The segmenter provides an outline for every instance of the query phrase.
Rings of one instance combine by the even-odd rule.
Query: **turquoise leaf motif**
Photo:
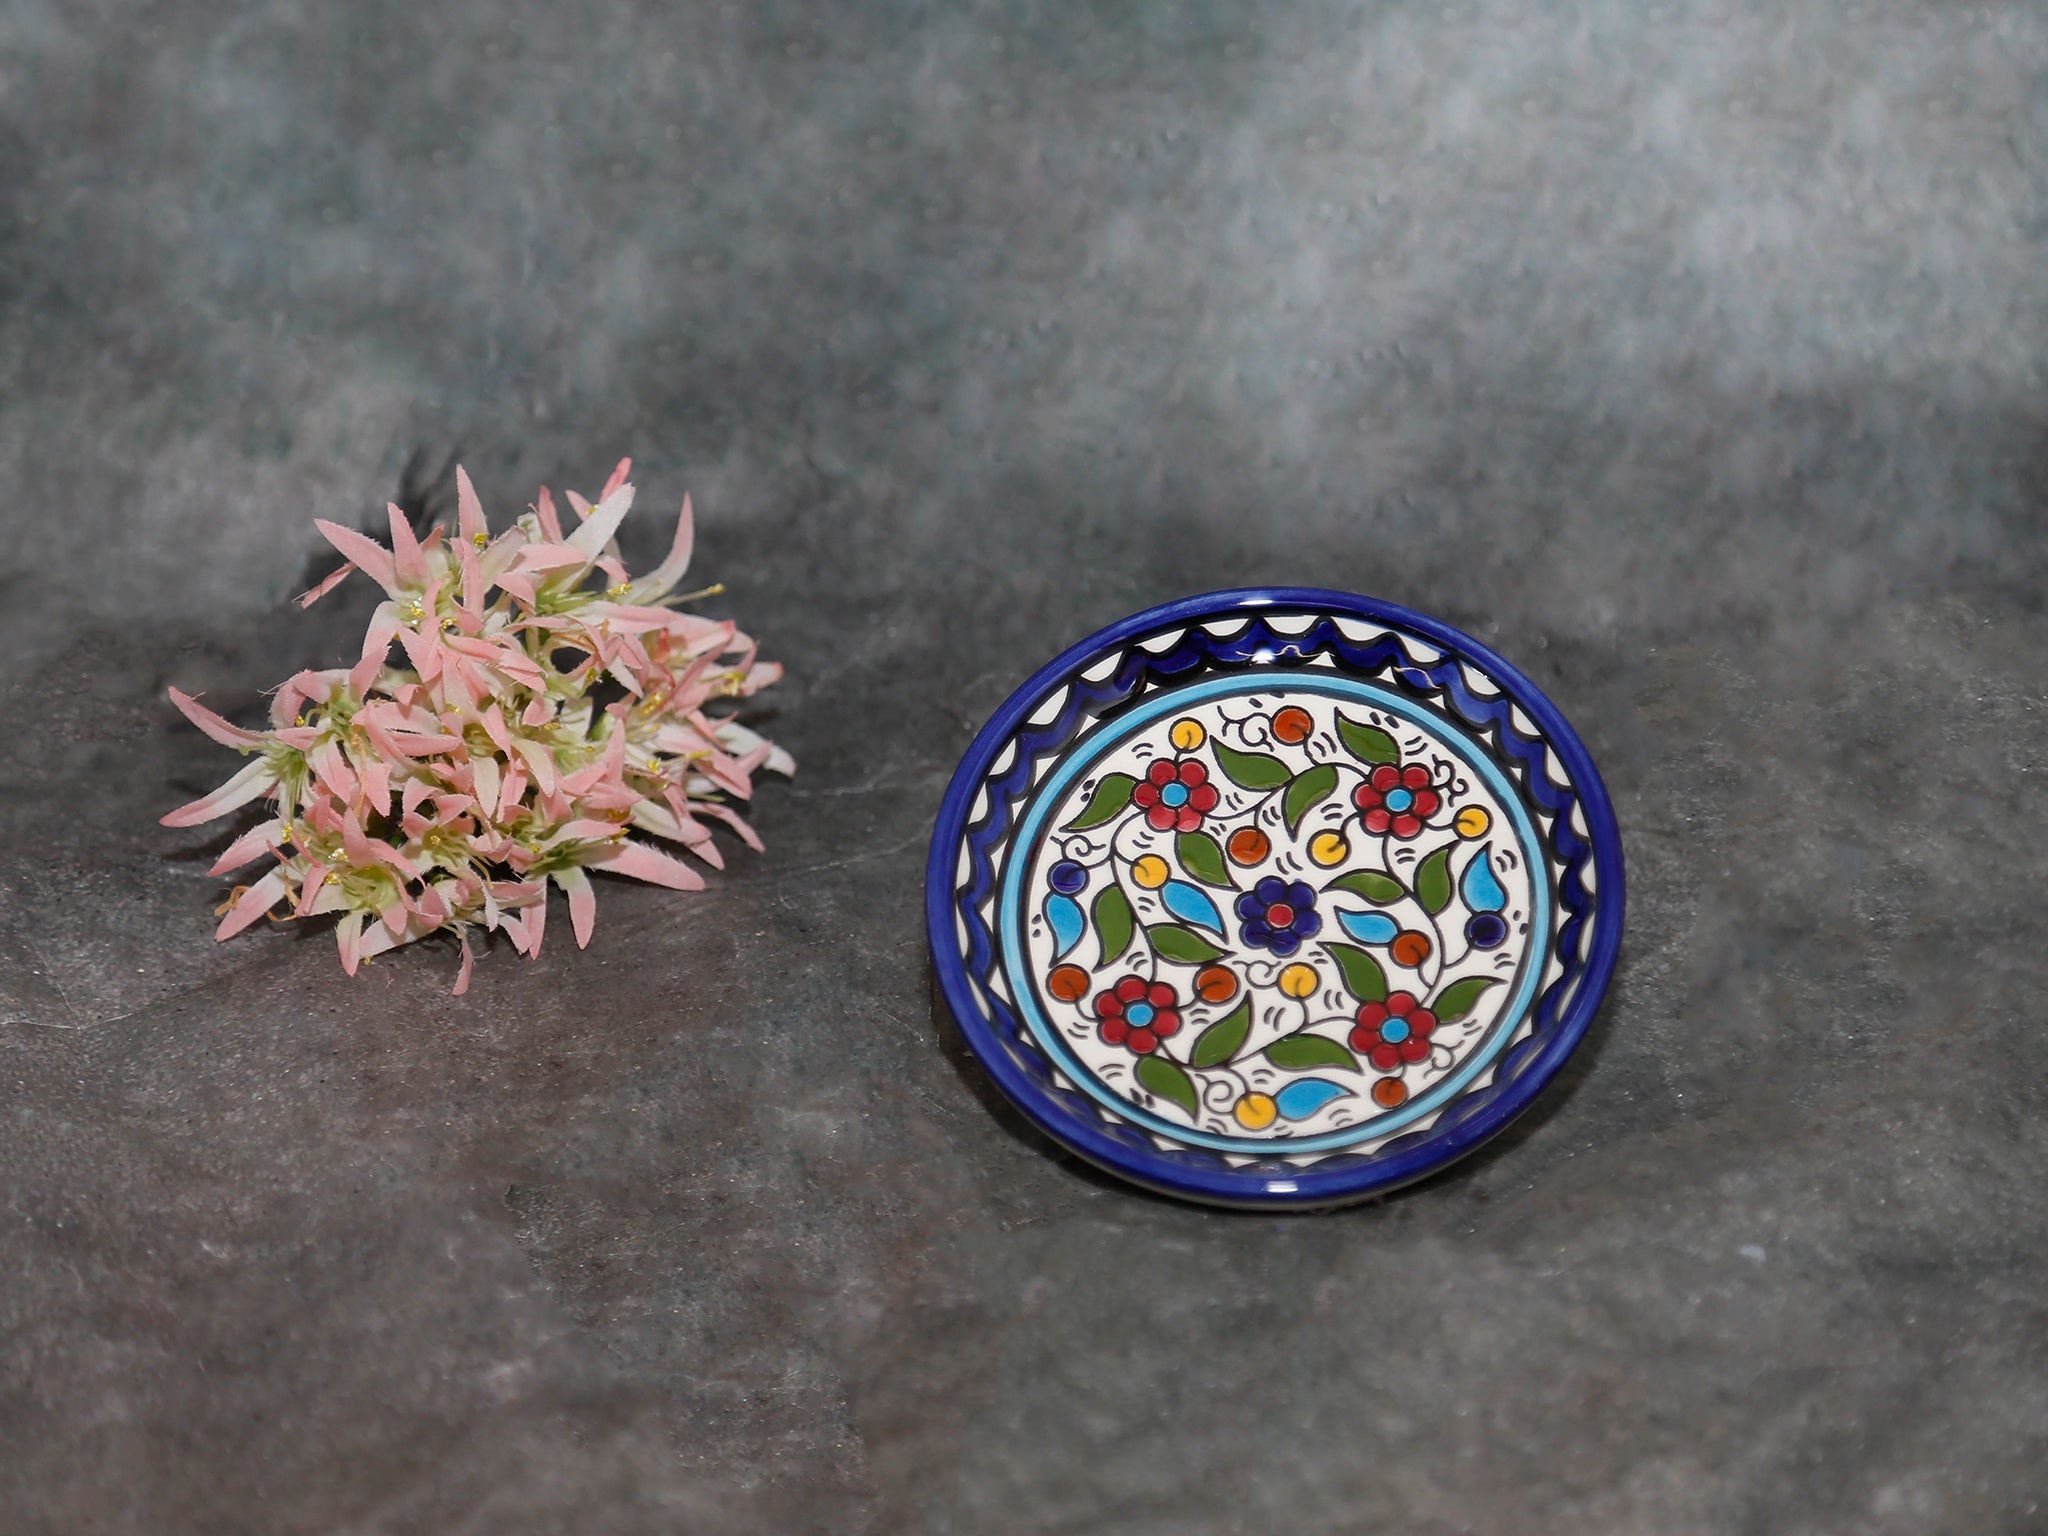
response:
[[[1490,844],[1483,846],[1467,865],[1462,877],[1460,889],[1465,905],[1474,913],[1499,911],[1505,906],[1507,897],[1491,867]]]
[[[1080,907],[1071,897],[1055,893],[1046,898],[1044,909],[1045,917],[1054,935],[1056,946],[1056,958],[1064,958],[1076,945],[1086,930],[1086,920]]]
[[[1327,1079],[1310,1077],[1296,1079],[1280,1089],[1275,1098],[1279,1115],[1294,1122],[1307,1118],[1335,1099],[1350,1094],[1349,1090]]]
[[[1214,902],[1199,888],[1185,881],[1171,880],[1160,889],[1161,901],[1171,914],[1185,922],[1208,928],[1220,934],[1225,932],[1222,918]]]
[[[1362,943],[1371,944],[1387,944],[1399,933],[1398,923],[1384,913],[1357,913],[1338,910],[1334,913],[1338,922],[1350,936]]]

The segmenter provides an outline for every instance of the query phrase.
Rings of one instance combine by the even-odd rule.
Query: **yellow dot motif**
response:
[[[1233,1108],[1233,1115],[1240,1125],[1249,1130],[1262,1130],[1270,1126],[1277,1117],[1277,1104],[1272,1096],[1258,1092],[1248,1092],[1240,1098]]]
[[[1278,984],[1283,994],[1291,998],[1306,998],[1314,992],[1318,984],[1317,974],[1311,966],[1297,962],[1287,966],[1279,973]]]
[[[1477,838],[1485,834],[1491,826],[1491,817],[1485,809],[1476,805],[1466,807],[1458,813],[1454,821],[1454,828],[1460,836],[1469,839]]]
[[[1140,887],[1150,890],[1157,889],[1165,884],[1170,876],[1170,868],[1161,856],[1148,854],[1135,861],[1132,866],[1132,877]]]
[[[1350,845],[1341,835],[1333,831],[1324,831],[1316,835],[1310,842],[1308,851],[1311,860],[1319,866],[1327,868],[1343,863],[1350,855]]]
[[[1201,746],[1206,739],[1206,731],[1200,723],[1190,718],[1182,718],[1171,727],[1170,740],[1176,749],[1183,752],[1192,751]]]

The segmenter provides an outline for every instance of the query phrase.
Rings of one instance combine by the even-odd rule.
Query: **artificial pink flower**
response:
[[[337,942],[344,969],[433,932],[453,931],[462,949],[456,993],[471,979],[471,931],[503,931],[522,954],[539,954],[550,882],[566,893],[578,946],[590,942],[596,895],[586,870],[607,871],[679,890],[702,889],[704,878],[681,859],[628,837],[635,830],[676,845],[715,869],[724,862],[706,820],[728,825],[753,849],[761,843],[730,802],[750,799],[755,771],[794,772],[790,756],[718,709],[721,701],[748,697],[782,675],[731,623],[680,612],[672,592],[690,562],[693,514],[686,497],[668,557],[648,576],[630,577],[613,538],[635,495],[622,459],[596,502],[568,493],[578,524],[566,534],[547,488],[515,526],[493,538],[468,475],[457,468],[458,532],[417,538],[403,511],[390,507],[390,547],[336,523],[316,523],[345,563],[300,599],[308,605],[357,570],[384,591],[352,666],[296,674],[273,694],[268,731],[243,730],[174,687],[170,699],[205,734],[253,759],[221,788],[161,818],[172,827],[201,824],[263,799],[274,814],[236,839],[213,868],[217,875],[272,855],[274,865],[227,902],[217,938],[226,939],[283,905],[292,919],[338,913]],[[627,697],[599,710],[590,691],[608,679]]]

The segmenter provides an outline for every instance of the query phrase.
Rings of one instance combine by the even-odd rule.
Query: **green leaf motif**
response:
[[[1146,931],[1148,939],[1156,953],[1167,961],[1182,964],[1203,964],[1221,957],[1223,951],[1191,929],[1177,924],[1163,923],[1150,926]]]
[[[1092,906],[1092,916],[1101,951],[1097,969],[1106,966],[1121,956],[1130,945],[1136,926],[1136,919],[1128,898],[1119,885],[1111,884],[1098,895]]]
[[[1196,1068],[1210,1068],[1226,1063],[1241,1049],[1249,1032],[1252,1017],[1250,999],[1248,995],[1225,1016],[1205,1029],[1195,1040],[1189,1054],[1189,1064]]]
[[[1219,765],[1226,776],[1241,787],[1257,791],[1268,791],[1287,783],[1292,775],[1282,759],[1270,755],[1241,752],[1213,739],[1212,744]]]
[[[1451,1022],[1464,1018],[1472,1012],[1480,996],[1489,988],[1500,984],[1500,978],[1475,976],[1454,981],[1444,988],[1430,1008],[1440,1022]]]
[[[1320,764],[1306,770],[1291,780],[1282,800],[1283,817],[1290,835],[1294,834],[1308,811],[1331,795],[1337,787],[1337,769],[1329,764]]]
[[[1123,811],[1129,803],[1138,781],[1132,775],[1121,773],[1108,773],[1098,782],[1088,802],[1079,815],[1062,829],[1066,831],[1084,831],[1102,825]]]
[[[1181,1107],[1189,1117],[1194,1118],[1198,1111],[1199,1099],[1193,1082],[1181,1066],[1155,1053],[1141,1057],[1135,1070],[1135,1077],[1139,1084],[1155,1095]]]
[[[1418,901],[1430,915],[1434,916],[1442,912],[1449,903],[1452,895],[1452,883],[1449,867],[1452,845],[1446,845],[1424,859],[1415,876],[1415,890]]]
[[[1201,832],[1181,833],[1176,840],[1176,854],[1183,868],[1196,879],[1213,886],[1232,888],[1233,884],[1228,873],[1222,849],[1213,837]]]
[[[1324,948],[1338,964],[1346,989],[1361,1002],[1385,1001],[1388,990],[1384,972],[1374,957],[1365,950],[1348,944],[1325,942]]]
[[[1391,734],[1381,728],[1352,721],[1340,714],[1337,720],[1337,731],[1346,749],[1356,758],[1370,764],[1399,763],[1401,759],[1399,748]]]
[[[1304,1032],[1285,1037],[1266,1047],[1263,1053],[1275,1066],[1288,1071],[1300,1071],[1314,1068],[1331,1067],[1353,1071],[1361,1071],[1358,1060],[1346,1047],[1325,1037]]]
[[[1408,894],[1406,889],[1396,878],[1378,871],[1353,871],[1338,878],[1325,887],[1326,891],[1346,891],[1378,905],[1389,905],[1402,899]]]

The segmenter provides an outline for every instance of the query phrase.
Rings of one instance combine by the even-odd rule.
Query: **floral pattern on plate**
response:
[[[1070,774],[1048,776],[1020,880],[1011,882],[1023,952],[1011,958],[1035,1024],[1089,1090],[1211,1146],[1261,1148],[1278,1141],[1360,1142],[1394,1132],[1433,1093],[1501,1042],[1531,993],[1547,947],[1546,873],[1534,823],[1479,741],[1369,684],[1274,673],[1165,698],[1076,742]]]

